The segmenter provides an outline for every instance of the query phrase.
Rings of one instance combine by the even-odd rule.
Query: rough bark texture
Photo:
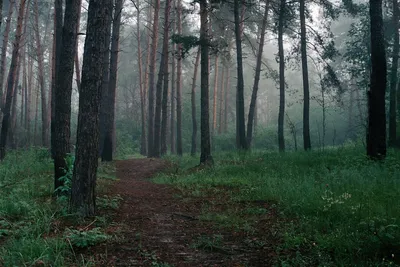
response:
[[[311,149],[310,128],[309,122],[310,104],[309,81],[308,73],[307,50],[306,24],[305,19],[305,0],[300,0],[300,7],[301,41],[301,54],[302,68],[303,90],[304,97],[303,108],[303,136],[304,148],[306,151]]]
[[[208,5],[207,0],[200,0],[200,18],[201,22],[200,31],[201,61],[201,128],[201,147],[200,164],[209,165],[213,165],[213,159],[211,154],[209,115],[209,49],[208,22]]]
[[[247,149],[247,144],[245,128],[244,102],[244,85],[243,68],[242,39],[241,41],[242,35],[241,24],[242,20],[240,19],[239,12],[239,0],[234,0],[234,9],[235,31],[235,36],[237,55],[237,89],[236,94],[237,92],[236,99],[236,123],[237,145],[237,149]]]
[[[160,6],[160,0],[154,0],[154,17],[152,31],[152,42],[150,54],[149,74],[149,78],[148,109],[148,157],[153,157],[154,155],[154,111],[155,105],[154,107],[155,82],[156,60],[157,47],[158,43],[159,14]]]
[[[120,34],[121,16],[123,5],[123,0],[116,0],[112,31],[111,44],[110,69],[110,76],[108,92],[108,97],[107,104],[104,108],[106,109],[106,116],[105,135],[102,153],[102,161],[113,161],[114,134],[115,114],[115,105],[117,82],[118,59],[119,51],[119,40]]]
[[[266,2],[264,15],[261,26],[259,44],[257,55],[256,63],[255,74],[252,93],[250,105],[249,110],[247,125],[247,144],[250,148],[252,139],[254,126],[255,116],[257,97],[261,72],[262,57],[264,45],[266,28],[268,19],[269,1]]]
[[[161,133],[161,137],[160,135],[161,141],[160,154],[162,155],[166,154],[167,150],[167,136],[168,104],[168,97],[169,75],[169,42],[170,18],[169,20],[171,5],[171,0],[166,0],[165,4],[164,23],[164,29],[163,52],[163,56],[164,60],[163,67],[164,68],[163,73],[164,82],[163,80],[162,104],[162,112]]]
[[[0,142],[0,160],[4,160],[6,153],[6,146],[8,133],[10,124],[11,106],[13,101],[15,76],[16,74],[21,43],[22,36],[22,32],[24,16],[24,12],[27,0],[21,0],[18,13],[17,26],[11,59],[10,68],[7,80],[7,89],[6,100],[3,115],[1,131]]]
[[[181,156],[183,154],[182,147],[182,59],[181,55],[182,51],[182,44],[178,44],[177,47],[178,58],[177,61],[177,68],[176,91],[177,95],[176,100],[177,121],[176,130],[176,146],[177,154]],[[182,36],[182,5],[181,1],[177,1],[177,24],[178,34]]]
[[[225,85],[224,106],[224,114],[223,125],[224,123],[223,129],[224,133],[227,133],[228,131],[228,111],[229,101],[228,94],[231,88],[230,87],[230,75],[231,75],[229,66],[228,68],[227,66],[227,71]]]
[[[192,129],[191,148],[191,155],[193,156],[196,154],[197,150],[197,129],[196,108],[196,84],[198,69],[198,67],[200,59],[201,48],[199,46],[196,56],[196,58],[194,66],[194,72],[192,81],[191,98],[191,105],[192,111],[191,109],[192,117]]]
[[[82,216],[91,216],[95,215],[95,190],[97,174],[99,141],[99,111],[102,87],[103,64],[102,63],[104,52],[106,48],[106,27],[107,19],[111,16],[109,6],[111,0],[89,0],[87,28],[83,59],[81,89],[79,101],[79,108],[76,151],[76,156],[73,173],[70,206],[72,212],[76,212]]]
[[[11,23],[12,16],[14,9],[15,0],[11,1],[10,1],[7,18],[6,21],[6,25],[4,31],[3,37],[3,41],[1,53],[0,66],[0,98],[1,104],[0,106],[3,108],[6,92],[7,87],[3,89],[3,85],[5,81],[5,74],[6,62],[7,48]]]
[[[33,81],[33,61],[31,57],[28,57],[28,64],[27,69],[28,67],[27,87],[26,99],[25,104],[26,104],[25,113],[26,111],[25,118],[25,122],[27,134],[27,144],[30,145],[31,143],[31,117],[32,119],[31,112],[32,95]],[[29,46],[28,49],[28,56],[29,54]]]
[[[106,128],[108,123],[109,117],[108,111],[109,94],[110,72],[110,55],[111,35],[112,21],[111,17],[107,18],[106,25],[106,36],[105,40],[106,44],[105,45],[106,49],[104,50],[103,57],[103,61],[102,90],[102,95],[100,107],[99,124],[99,135],[100,133],[99,142],[99,156],[103,155],[104,144],[106,135]],[[110,3],[109,7],[112,13],[113,7]]]
[[[279,19],[278,31],[279,63],[279,68],[280,90],[280,101],[279,105],[278,126],[278,135],[279,151],[283,152],[285,150],[284,129],[285,104],[285,66],[284,57],[283,38],[284,16],[285,16],[286,0],[281,0],[280,6]]]
[[[153,157],[159,158],[160,156],[161,123],[161,116],[162,94],[163,85],[164,65],[164,55],[162,55],[161,58],[158,75],[156,87],[156,103],[155,108],[154,127],[154,131],[153,152]],[[164,53],[164,49],[163,52],[161,53]]]
[[[386,125],[385,102],[385,93],[387,81],[386,80],[387,70],[385,50],[382,10],[382,0],[370,0],[370,18],[371,24],[370,28],[371,32],[371,57],[372,69],[371,74],[370,89],[368,92],[368,114],[367,147],[367,155],[372,159],[378,160],[386,158]]]
[[[393,0],[393,12],[392,21],[394,32],[394,43],[393,48],[392,63],[390,77],[390,100],[389,123],[389,143],[388,141],[389,146],[395,146],[397,137],[396,130],[397,126],[396,105],[397,105],[396,100],[397,83],[398,77],[397,78],[398,73],[399,49],[399,44],[400,40],[399,35],[399,9],[397,0]]]
[[[54,16],[54,31],[53,36],[54,40],[53,41],[55,46],[53,51],[54,59],[54,64],[52,84],[51,97],[52,101],[51,102],[51,121],[50,125],[51,131],[51,148],[52,156],[54,159],[55,151],[55,130],[56,132],[55,125],[55,114],[56,84],[57,76],[59,72],[60,68],[60,59],[62,46],[63,24],[63,0],[54,0],[54,7],[55,11]]]
[[[71,100],[74,65],[74,58],[76,51],[77,26],[79,14],[81,11],[81,0],[75,0],[71,1],[67,1],[64,16],[64,24],[61,37],[60,52],[58,59],[56,59],[56,78],[54,90],[55,94],[54,104],[55,108],[54,113],[54,120],[53,124],[54,128],[54,136],[53,140],[54,150],[54,183],[55,189],[56,189],[64,184],[58,179],[66,174],[70,166],[67,166],[66,159],[67,155],[70,153],[71,115]]]

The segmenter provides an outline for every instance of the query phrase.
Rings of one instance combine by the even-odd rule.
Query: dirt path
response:
[[[214,201],[206,198],[189,199],[180,197],[180,191],[169,186],[152,183],[149,178],[168,167],[166,161],[149,159],[135,159],[117,162],[117,176],[120,180],[112,187],[111,194],[120,194],[123,199],[120,208],[113,216],[113,222],[107,231],[119,237],[115,240],[96,246],[88,251],[94,258],[97,266],[271,266],[274,254],[272,245],[265,245],[255,248],[250,246],[247,241],[253,238],[249,234],[234,230],[215,227],[211,222],[197,219],[204,204],[208,205]],[[260,220],[261,228],[269,226],[270,222]],[[202,247],[193,245],[204,240]],[[214,240],[215,235],[224,241],[219,245],[221,240]],[[253,236],[259,233],[252,233]]]

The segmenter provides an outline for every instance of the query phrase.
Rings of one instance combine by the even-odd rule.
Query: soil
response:
[[[264,202],[244,203],[231,202],[230,195],[232,188],[203,192],[195,197],[169,185],[162,185],[154,183],[149,179],[158,173],[171,169],[168,162],[156,159],[134,159],[116,162],[117,175],[118,181],[113,184],[108,194],[111,196],[119,194],[122,200],[118,210],[111,213],[111,222],[105,231],[114,237],[106,242],[79,252],[84,254],[85,258],[95,262],[95,266],[272,266],[276,261],[276,247],[279,243],[278,231],[276,227],[279,223],[273,205]],[[215,220],[208,220],[204,214],[219,214],[234,209],[236,214],[248,210],[249,207],[263,209],[267,211],[264,215],[249,216],[244,213],[249,222],[226,226],[218,224]]]

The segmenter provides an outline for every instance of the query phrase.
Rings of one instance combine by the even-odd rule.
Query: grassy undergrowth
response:
[[[363,149],[350,147],[328,150],[321,152],[301,152],[280,154],[272,152],[254,152],[250,154],[226,153],[214,155],[215,167],[211,169],[195,170],[189,169],[198,163],[198,158],[184,157],[180,159],[170,158],[181,167],[172,174],[159,176],[155,181],[161,183],[170,183],[179,187],[185,192],[198,197],[205,191],[217,194],[220,187],[232,193],[229,201],[233,207],[235,202],[252,201],[268,201],[277,205],[279,213],[284,222],[279,226],[282,243],[276,248],[281,266],[303,266],[307,265],[332,266],[384,266],[399,263],[400,249],[400,152],[391,151],[385,163],[374,163],[367,160]],[[225,215],[219,214],[216,218],[224,217],[225,222],[236,217],[230,208]],[[202,217],[213,217],[209,213]]]
[[[74,254],[75,241],[84,244],[105,236],[95,227],[96,232],[89,230],[78,233],[73,224],[65,222],[66,218],[71,219],[66,207],[67,200],[57,202],[52,199],[53,189],[53,164],[46,149],[32,149],[27,151],[10,152],[0,166],[0,266],[89,266],[90,262]],[[115,179],[113,164],[106,164],[99,168],[99,186],[98,191],[99,195],[106,191],[107,185]],[[96,222],[93,226],[99,227],[98,222],[105,223],[105,218],[95,218]],[[75,220],[76,225],[87,223]],[[108,205],[107,200],[103,200],[103,205]]]

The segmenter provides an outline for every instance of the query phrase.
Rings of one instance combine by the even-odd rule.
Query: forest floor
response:
[[[259,202],[243,202],[235,204],[235,211],[258,210],[266,210],[254,220],[246,212],[242,212],[246,219],[237,218],[232,224],[223,226],[215,223],[215,218],[208,218],[203,214],[220,214],[233,207],[227,190],[206,190],[197,196],[189,195],[178,189],[169,185],[154,184],[150,179],[159,173],[172,170],[171,163],[163,160],[147,159],[131,159],[116,162],[116,176],[118,181],[113,184],[107,194],[111,197],[118,196],[122,198],[119,208],[114,211],[111,216],[111,222],[105,231],[108,235],[115,236],[101,244],[79,251],[96,266],[270,266],[276,263],[276,246],[280,241],[276,234],[278,222],[274,205],[263,201]],[[102,210],[108,217],[111,212]]]

